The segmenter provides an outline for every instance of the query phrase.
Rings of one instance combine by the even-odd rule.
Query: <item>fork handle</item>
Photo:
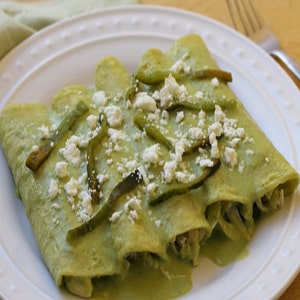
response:
[[[281,50],[272,50],[274,51],[270,52],[271,56],[272,56],[276,59],[279,59],[288,69],[294,76],[298,81],[299,84],[300,80],[300,64],[291,57],[288,54]]]

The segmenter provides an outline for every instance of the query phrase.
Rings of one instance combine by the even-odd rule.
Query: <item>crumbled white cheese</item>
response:
[[[107,174],[101,173],[103,174],[98,174],[96,177],[100,185],[101,185],[107,181],[109,180],[109,176]]]
[[[125,168],[126,168],[128,172],[132,172],[136,170],[138,165],[137,161],[135,160],[131,160],[127,162],[126,161]]]
[[[215,121],[218,122],[222,122],[220,123],[224,122],[224,121],[226,117],[225,113],[223,112],[221,107],[218,105],[215,106],[214,118],[215,116]]]
[[[200,159],[199,162],[200,167],[204,168],[207,167],[213,167],[214,163],[211,159]]]
[[[149,163],[155,165],[157,164],[159,160],[160,150],[160,145],[158,144],[154,144],[153,146],[149,147],[144,150],[142,158],[145,163]]]
[[[78,196],[78,199],[82,201],[79,204],[80,207],[78,213],[77,213],[81,221],[85,222],[89,221],[91,217],[93,212],[92,205],[92,198],[88,192],[86,191],[81,191]]]
[[[147,191],[150,195],[154,196],[152,195],[155,195],[156,187],[157,189],[157,184],[153,182],[152,182],[148,184],[147,187]]]
[[[109,221],[113,223],[114,222],[118,220],[122,214],[122,211],[115,211],[111,216],[109,219]]]
[[[247,155],[251,155],[255,153],[254,152],[252,149],[247,149],[246,152]]]
[[[57,177],[62,178],[63,178],[69,175],[68,168],[68,163],[66,162],[57,162],[55,168],[55,173]]]
[[[146,186],[148,185],[150,181],[145,170],[144,166],[139,166],[138,169],[143,180]]]
[[[120,130],[112,128],[108,128],[108,133],[110,142],[113,142],[111,143],[116,144],[121,141],[125,139],[126,137],[126,135]]]
[[[164,174],[164,180],[167,182],[165,183],[169,183],[173,180],[175,173],[175,172],[177,168],[177,162],[173,160],[174,161],[169,161],[164,164],[164,171],[163,176]]]
[[[188,183],[194,179],[195,179],[195,174],[193,174],[186,172],[181,171],[177,171],[176,173],[175,171],[175,177],[178,182],[181,183],[187,184]]]
[[[98,117],[95,115],[89,115],[86,120],[87,120],[88,125],[92,131],[93,130],[96,129],[96,128],[98,124]]]
[[[170,74],[167,78],[165,78],[164,86],[162,88],[159,93],[159,98],[161,102],[161,106],[166,107],[168,107],[174,99],[175,98],[178,96],[179,90],[179,86],[174,77]]]
[[[54,203],[50,206],[53,208],[57,210],[59,210],[61,208],[59,204],[55,203]]]
[[[213,133],[211,132],[215,133],[216,137],[218,137],[222,135],[223,131],[223,127],[220,122],[215,122],[213,123],[209,126],[208,131],[209,133]]]
[[[180,112],[177,112],[175,120],[176,123],[181,123],[184,119],[184,112],[182,111],[178,111]]]
[[[202,99],[203,99],[204,94],[202,90],[201,92],[200,90],[195,93],[195,98],[199,100]]]
[[[104,112],[106,116],[108,124],[112,127],[114,128],[118,127],[122,124],[123,120],[123,115],[122,111],[120,107],[114,105],[110,105],[110,106],[105,107]]]
[[[41,135],[41,138],[48,139],[50,135],[49,134],[49,128],[47,126],[43,125],[39,127],[38,128],[38,129]]]
[[[189,100],[190,96],[185,86],[186,85],[180,85],[178,91],[178,97],[179,101],[185,101]]]
[[[130,212],[129,210],[129,215],[128,217],[132,224],[134,224],[136,219],[137,221],[139,218],[138,214],[136,210],[131,210]]]
[[[201,140],[199,139],[203,138],[204,134],[203,130],[201,128],[197,127],[191,127],[188,131],[188,135],[191,139],[196,140]]]
[[[186,147],[186,146],[188,143],[188,141],[184,138],[183,138],[176,141],[175,146],[175,155],[171,155],[176,162],[180,162],[182,161],[182,157],[185,151]]]
[[[241,140],[240,138],[236,137],[234,138],[233,139],[228,141],[228,145],[233,148],[236,148],[238,144]]]
[[[117,172],[122,175],[124,175],[125,171],[125,170],[122,166],[118,166],[117,168]]]
[[[163,110],[161,114],[161,117],[166,120],[170,119],[169,118],[169,112],[167,110]]]
[[[206,115],[205,111],[204,111],[201,109],[198,115],[199,120],[205,120],[206,119]]]
[[[98,108],[99,107],[106,106],[107,102],[107,98],[104,91],[98,91],[93,94],[92,100]]]
[[[215,77],[211,79],[211,82],[212,86],[216,87],[219,86],[219,80]]]
[[[72,177],[70,179],[64,186],[65,191],[67,195],[71,197],[75,197],[77,195],[79,187],[79,184],[77,180]]]
[[[34,145],[31,149],[32,152],[35,152],[39,150],[39,146],[38,145]]]
[[[170,69],[169,70],[174,73],[182,73],[182,72],[186,74],[190,74],[191,70],[191,66],[186,63],[183,58],[178,60],[170,67]]]
[[[141,200],[139,199],[135,196],[133,196],[133,197],[128,200],[130,201],[127,201],[124,205],[124,209],[126,213],[129,213],[131,209],[132,210],[137,210],[141,208]]]
[[[160,91],[157,90],[156,89],[152,95],[152,98],[156,100],[160,100]]]
[[[237,136],[236,128],[237,126],[237,121],[236,119],[232,119],[226,118],[224,121],[223,128],[224,136],[228,138],[229,139],[231,139]]]
[[[142,109],[144,111],[151,112],[155,112],[157,108],[155,100],[145,92],[141,92],[137,93],[135,98],[134,100],[134,104],[133,106],[138,109]]]
[[[225,162],[229,164],[232,168],[233,167],[237,164],[237,153],[235,149],[230,147],[225,147],[224,154],[224,158]]]
[[[68,162],[72,165],[76,167],[80,167],[81,163],[81,153],[76,143],[72,143],[71,141],[67,141],[66,147],[61,149],[60,152],[66,160]]]
[[[216,138],[211,144],[211,151],[210,151],[212,159],[213,158],[219,158],[220,154],[220,152],[218,146],[218,141]]]
[[[49,193],[49,196],[51,200],[57,197],[58,193],[59,193],[58,182],[56,180],[52,179],[50,181],[48,193]]]
[[[156,226],[157,228],[158,226],[158,228],[162,226],[162,221],[160,220],[155,220],[154,222]]]
[[[78,179],[78,183],[81,184],[88,182],[87,181],[88,176],[87,172],[86,172],[82,173],[82,174]]]

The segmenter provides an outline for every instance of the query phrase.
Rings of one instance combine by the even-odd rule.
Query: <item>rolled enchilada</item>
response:
[[[50,108],[40,104],[8,104],[0,114],[0,141],[44,260],[58,286],[65,286],[74,294],[85,297],[105,298],[138,297],[141,288],[136,283],[141,281],[153,293],[165,293],[163,299],[173,298],[185,293],[191,288],[190,272],[192,266],[197,265],[202,246],[208,243],[218,233],[233,241],[249,242],[254,233],[256,215],[280,208],[284,203],[284,197],[295,190],[299,181],[298,174],[275,148],[251,118],[229,87],[230,73],[220,70],[199,35],[188,35],[176,41],[166,54],[155,48],[148,50],[140,60],[136,74],[130,74],[116,57],[106,57],[100,61],[96,69],[95,87],[73,86],[64,88],[53,97]],[[156,284],[160,289],[152,289]]]

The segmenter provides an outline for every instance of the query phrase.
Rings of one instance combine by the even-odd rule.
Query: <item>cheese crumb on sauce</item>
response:
[[[211,84],[215,87],[219,86],[219,80],[215,77],[211,79]]]
[[[154,222],[156,226],[157,228],[158,226],[158,228],[162,226],[162,221],[160,220],[155,220]]]
[[[175,120],[176,123],[181,123],[184,119],[184,112],[182,111],[178,112],[177,112]]]
[[[237,153],[235,149],[230,147],[225,147],[224,156],[225,162],[229,164],[232,168],[233,167],[237,164]]]
[[[89,115],[86,120],[87,120],[87,122],[91,130],[95,130],[98,124],[98,117],[95,115]]]
[[[122,214],[122,211],[115,211],[111,216],[109,219],[109,221],[113,223],[114,222],[115,222],[119,219]]]
[[[189,95],[187,90],[185,86],[184,85],[180,85],[177,83],[175,78],[170,74],[167,78],[165,78],[164,86],[162,88],[159,92],[159,97],[156,93],[156,97],[160,98],[161,106],[166,107],[170,106],[172,102],[176,99],[180,101],[184,101],[188,100]]]
[[[151,112],[155,112],[157,108],[155,100],[145,92],[140,92],[136,94],[133,106],[138,109],[142,109],[144,111]]]
[[[98,91],[93,94],[92,100],[97,107],[107,106],[106,105],[108,100],[106,96],[104,91]]]
[[[181,73],[190,74],[191,70],[191,66],[186,63],[185,60],[188,56],[188,53],[186,53],[182,58],[178,60],[171,66],[169,70],[174,73]]]
[[[177,168],[177,162],[175,161],[169,161],[164,164],[164,174],[163,172],[164,179],[166,183],[170,183],[173,179],[175,174],[175,172]]]
[[[157,165],[158,161],[159,161],[160,149],[160,145],[158,144],[154,144],[154,145],[145,149],[143,153],[143,157],[142,157],[144,162],[147,163],[155,165]]]
[[[82,222],[87,222],[89,221],[91,217],[93,212],[92,205],[91,203],[92,199],[90,195],[87,191],[81,191],[78,196],[78,199],[82,201],[79,202],[79,209],[77,213],[77,215]]]
[[[68,162],[75,167],[80,167],[81,163],[81,152],[79,148],[80,146],[84,146],[81,143],[82,141],[80,137],[73,135],[72,137],[68,139],[66,143],[66,147],[60,149],[60,152],[66,160]]]
[[[51,200],[57,197],[57,196],[59,192],[58,183],[56,180],[52,178],[50,181],[49,188],[48,190],[49,196]]]
[[[157,188],[157,184],[153,182],[152,182],[148,184],[147,187],[147,192],[152,196],[156,195],[155,194],[155,192]]]
[[[107,121],[109,125],[110,126],[114,128],[121,126],[123,121],[123,115],[122,111],[120,107],[113,105],[111,105],[104,108],[104,110],[105,116],[106,114]]]
[[[41,138],[46,139],[48,139],[50,136],[49,132],[49,128],[47,126],[43,125],[38,128],[38,129],[41,135]]]
[[[69,175],[68,168],[68,163],[66,162],[57,162],[55,168],[55,173],[57,177],[62,178],[63,178]]]

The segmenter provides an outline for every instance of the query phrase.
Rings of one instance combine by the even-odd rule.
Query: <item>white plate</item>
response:
[[[257,46],[227,27],[206,17],[178,10],[149,6],[128,6],[91,13],[54,25],[30,38],[9,54],[0,64],[0,89],[1,97],[0,110],[6,102],[48,102],[52,94],[65,85],[74,84],[93,84],[94,68],[99,59],[107,55],[116,55],[132,72],[136,68],[138,59],[146,49],[153,47],[167,50],[176,38],[195,31],[202,36],[221,68],[232,71],[234,80],[231,86],[254,118],[283,155],[299,170],[300,153],[296,151],[300,144],[300,98],[298,89],[274,61]],[[299,192],[284,209],[267,220],[259,227],[256,235],[250,245],[248,257],[225,268],[219,268],[205,258],[200,265],[193,273],[194,289],[181,299],[269,299],[279,295],[297,274],[300,264],[300,221]],[[63,293],[56,288],[41,258],[22,206],[15,195],[15,188],[4,157],[0,151],[0,188],[1,192],[0,207],[0,292],[6,299],[74,299],[70,295]]]

